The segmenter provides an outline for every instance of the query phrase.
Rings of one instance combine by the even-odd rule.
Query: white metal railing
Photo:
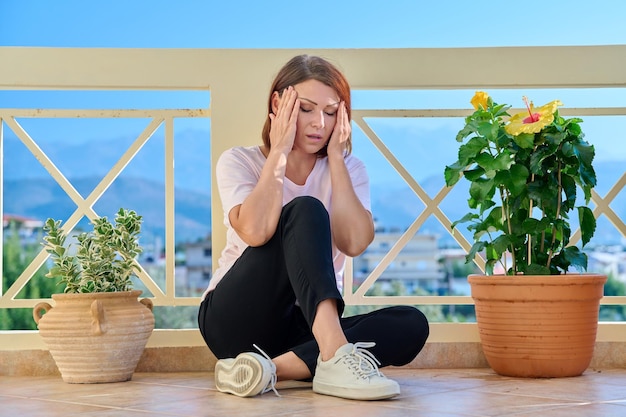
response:
[[[321,50],[246,50],[61,48],[0,48],[0,62],[9,64],[0,66],[0,90],[158,90],[211,91],[211,109],[192,109],[192,117],[211,117],[211,160],[213,164],[221,153],[234,144],[248,145],[257,144],[258,133],[265,117],[264,110],[268,86],[275,71],[294,54],[305,52],[324,56],[338,63],[351,81],[353,89],[394,90],[414,89],[575,88],[626,88],[626,46],[581,47],[403,49]],[[93,204],[161,124],[165,124],[166,140],[165,217],[167,262],[165,291],[161,291],[151,278],[142,272],[141,279],[154,294],[156,305],[196,305],[198,298],[181,298],[174,295],[175,282],[172,233],[174,229],[173,190],[173,118],[190,116],[190,110],[70,110],[5,108],[0,111],[0,117],[42,163],[77,206],[67,225],[75,224],[82,215],[94,217]],[[151,120],[120,160],[90,195],[83,199],[14,119],[22,117],[38,117],[42,114],[48,117],[145,117]],[[360,110],[353,111],[354,122],[388,161],[426,207],[359,289],[346,295],[347,304],[469,304],[469,297],[368,297],[365,293],[428,217],[433,215],[449,231],[451,222],[438,207],[449,191],[445,187],[433,197],[428,195],[369,126],[365,119],[384,117],[462,117],[468,113],[468,109],[384,110]],[[605,196],[593,195],[596,217],[605,216],[626,237],[624,222],[609,206],[626,185],[626,176],[622,175]],[[28,282],[28,274],[42,265],[46,254],[39,254],[14,286],[2,293],[0,308],[33,306],[38,300],[17,300],[14,295]],[[434,341],[477,341],[475,328],[471,325],[433,326]],[[224,244],[223,229],[218,198],[212,198],[213,254],[217,256]],[[562,114],[591,115],[626,115],[626,108],[566,108]],[[520,66],[519,62],[541,62],[546,60],[569,63],[558,71],[547,72],[537,66]],[[613,333],[614,325],[606,323],[598,335],[608,341],[623,341],[624,337]],[[626,304],[626,296],[608,300],[604,304]],[[484,71],[485,61],[498,66],[499,71]],[[346,288],[351,288],[351,268],[348,264]],[[102,62],[124,63],[103,70]],[[194,332],[187,343],[201,343]],[[467,250],[470,243],[459,237],[459,244]],[[2,344],[9,339],[0,334]],[[13,347],[21,343],[14,337]],[[15,337],[23,333],[9,332]]]
[[[197,305],[199,299],[191,297],[175,297],[174,212],[174,119],[184,117],[210,117],[209,109],[179,110],[69,110],[41,109],[0,109],[0,122],[4,122],[9,127],[76,205],[76,209],[64,222],[63,229],[72,230],[85,215],[90,221],[98,216],[93,207],[124,169],[128,165],[161,125],[165,125],[165,185],[163,199],[165,206],[165,278],[165,290],[164,292],[139,263],[138,277],[151,293],[154,305]],[[143,131],[130,145],[116,163],[87,197],[83,198],[37,143],[15,118],[148,118],[149,122]],[[20,299],[15,297],[44,264],[48,256],[43,247],[10,288],[3,289],[0,281],[0,308],[15,308],[24,307],[31,308],[44,299]]]
[[[463,249],[468,253],[472,245],[462,234],[453,233],[450,220],[438,206],[453,188],[443,186],[433,198],[429,195],[389,149],[364,118],[376,118],[403,117],[407,118],[464,117],[470,114],[472,110],[462,109],[427,109],[423,110],[353,110],[353,120],[360,128],[426,207],[407,229],[355,292],[348,292],[344,295],[347,304],[366,305],[405,304],[472,304],[470,296],[366,296],[367,292],[401,251],[430,216],[434,216]],[[622,236],[626,237],[626,224],[610,206],[626,185],[626,171],[612,184],[604,197],[600,196],[597,191],[592,190],[592,201],[595,206],[593,210],[595,217],[606,216]],[[626,107],[566,108],[559,110],[562,116],[626,116]],[[626,304],[626,296],[612,296],[602,299],[602,305],[615,305]],[[349,264],[343,288],[353,288],[353,272]],[[581,239],[580,230],[573,230],[570,244],[575,244]],[[478,254],[474,262],[484,271],[485,260]],[[510,109],[512,115],[524,109]]]
[[[167,237],[174,235],[173,179],[174,173],[174,134],[172,126],[175,117],[210,117],[210,110],[63,110],[5,109],[0,111],[0,117],[24,144],[67,194],[77,207],[64,224],[69,231],[86,215],[90,220],[97,216],[92,207],[153,134],[162,123],[166,125],[165,146],[166,175],[164,196],[166,215],[166,239],[165,292],[160,288],[144,269],[140,267],[139,278],[150,291],[155,305],[198,305],[198,297],[175,297],[174,240]],[[16,118],[71,118],[81,118],[149,118],[150,122],[103,179],[86,198],[82,197],[46,154],[16,120]],[[430,197],[365,121],[365,117],[456,117],[468,115],[469,110],[415,110],[411,111],[355,110],[352,118],[423,203],[425,208],[355,292],[346,292],[346,303],[351,304],[443,304],[467,304],[472,302],[468,296],[407,296],[369,297],[365,295],[428,217],[434,215],[451,235],[451,222],[441,210],[439,204],[451,190],[444,186],[434,198]],[[43,299],[15,299],[18,293],[44,263],[48,255],[42,249],[12,286],[3,290],[0,300],[0,308],[32,307]],[[594,212],[597,217],[605,214],[624,235],[626,225],[609,205],[626,185],[626,171],[612,187],[604,198],[594,191],[592,199],[596,205]],[[626,108],[592,109],[562,109],[563,114],[589,115],[626,114]],[[454,234],[455,238],[464,250],[469,251],[471,244],[461,234]],[[626,304],[626,297],[612,297],[603,303]],[[353,288],[353,274],[347,269],[345,288]],[[581,237],[577,231],[572,238],[572,243],[576,243]],[[484,259],[477,258],[478,265],[484,269]]]

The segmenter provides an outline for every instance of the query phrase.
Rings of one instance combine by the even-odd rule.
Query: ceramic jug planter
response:
[[[41,335],[49,350],[65,382],[72,383],[102,383],[126,381],[130,380],[154,327],[154,319],[151,300],[147,299],[138,300],[141,290],[134,291],[95,293],[69,294],[55,294],[51,296],[55,303],[54,307],[44,302],[34,306],[33,315]]]
[[[470,275],[468,279],[475,304],[477,322],[483,351],[491,368],[498,374],[517,377],[567,377],[581,375],[588,367],[591,361],[595,345],[599,313],[599,303],[603,295],[603,288],[607,275],[588,274],[494,276]]]

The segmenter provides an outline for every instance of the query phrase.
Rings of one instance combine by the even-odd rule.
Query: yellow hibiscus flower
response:
[[[473,97],[470,102],[473,106],[475,110],[478,110],[480,105],[482,108],[486,110],[488,108],[488,104],[489,96],[486,92],[482,91],[476,91],[475,95]]]
[[[546,126],[552,123],[554,119],[554,113],[563,103],[559,100],[552,101],[538,108],[534,108],[533,103],[528,101],[526,97],[523,97],[529,112],[521,112],[510,117],[509,122],[505,127],[506,132],[512,135],[516,136],[522,133],[534,134],[539,132]]]

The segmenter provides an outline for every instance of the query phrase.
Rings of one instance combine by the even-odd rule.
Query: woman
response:
[[[271,87],[268,105],[268,116],[262,134],[263,146],[232,148],[220,156],[215,170],[227,228],[227,243],[200,307],[199,326],[206,343],[218,359],[215,369],[216,388],[220,391],[246,397],[273,390],[276,380],[313,380],[313,390],[318,393],[346,398],[368,400],[390,398],[399,394],[399,385],[379,372],[378,366],[407,364],[420,352],[428,336],[428,322],[421,312],[411,307],[393,307],[358,316],[342,318],[344,304],[339,289],[346,257],[360,255],[374,239],[374,230],[369,197],[369,180],[363,163],[351,155],[350,87],[342,73],[329,62],[319,57],[302,55],[293,58],[280,70]]]

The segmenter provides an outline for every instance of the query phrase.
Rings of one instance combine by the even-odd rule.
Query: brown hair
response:
[[[340,101],[344,101],[347,111],[348,119],[351,120],[351,100],[350,87],[348,82],[344,75],[332,64],[328,61],[320,57],[303,54],[294,57],[282,67],[271,86],[268,102],[268,114],[272,112],[272,94],[277,91],[280,95],[287,88],[308,80],[313,79],[318,81],[330,87],[336,91],[339,97]],[[270,136],[271,120],[267,118],[262,131],[262,137],[264,145],[267,149],[271,148]],[[327,147],[325,146],[317,153],[318,157],[323,157],[327,156]],[[351,137],[347,140],[346,148],[348,155],[351,151]]]

